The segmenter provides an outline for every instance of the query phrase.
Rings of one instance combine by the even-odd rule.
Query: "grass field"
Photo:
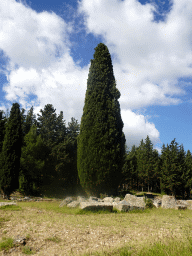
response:
[[[0,242],[0,255],[5,255],[6,251],[10,255],[25,255],[29,254],[38,255],[62,256],[63,255],[88,256],[93,255],[104,256],[113,256],[144,255],[148,256],[165,255],[192,255],[192,210],[179,211],[172,209],[153,208],[142,211],[134,211],[127,213],[122,213],[115,211],[111,213],[107,212],[93,212],[83,211],[78,208],[72,209],[65,207],[59,208],[60,201],[53,201],[51,202],[17,202],[17,206],[6,206],[0,207],[0,238],[3,238]],[[16,236],[27,238],[26,245],[21,245],[15,248],[12,241]],[[16,249],[11,251],[12,247]]]

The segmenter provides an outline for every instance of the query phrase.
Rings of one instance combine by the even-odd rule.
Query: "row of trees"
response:
[[[16,189],[20,188],[26,194],[40,194],[42,186],[55,183],[69,191],[73,187],[80,183],[78,177],[76,165],[77,153],[77,144],[76,140],[79,130],[79,126],[76,120],[73,117],[66,127],[62,112],[57,116],[55,112],[56,111],[51,104],[47,104],[38,116],[37,121],[35,116],[33,113],[33,107],[29,110],[27,115],[24,115],[25,110],[20,111],[20,107],[18,103],[14,103],[11,108],[10,115],[5,117],[3,111],[0,111],[0,180],[0,186],[3,193],[9,195]]]
[[[77,168],[77,139],[79,132],[79,125],[75,119],[71,117],[71,121],[66,128],[62,112],[57,118],[54,107],[49,104],[45,106],[44,110],[40,110],[41,114],[37,120],[33,114],[33,106],[26,116],[23,115],[24,111],[20,112],[19,104],[13,104],[9,118],[4,116],[2,111],[0,111],[0,165],[1,163],[0,176],[1,188],[4,190],[5,194],[9,194],[16,189],[20,188],[27,194],[33,194],[41,191],[41,187],[46,184],[51,184],[55,181],[58,182],[58,186],[64,187],[66,190],[71,188],[71,191],[75,191],[74,188],[80,188],[80,181]],[[189,197],[192,186],[192,156],[190,151],[185,152],[183,146],[179,146],[175,139],[167,147],[163,144],[161,157],[159,156],[158,151],[153,149],[153,146],[148,135],[144,143],[142,139],[138,148],[133,145],[131,151],[125,152],[124,163],[122,171],[121,181],[118,180],[120,186],[129,190],[148,191],[170,194],[184,197]]]
[[[33,113],[33,106],[25,116],[25,109],[20,110],[18,102],[13,104],[9,116],[3,116],[4,112],[0,110],[0,185],[2,192],[8,196],[18,188],[26,194],[38,194],[42,192],[42,188],[47,184],[51,186],[55,184],[69,193],[83,191],[87,194],[99,196],[100,193],[117,194],[119,189],[126,185],[128,190],[134,189],[172,194],[176,196],[189,197],[192,184],[192,157],[189,149],[186,156],[182,145],[178,150],[178,144],[174,140],[167,147],[163,144],[162,153],[160,157],[157,150],[153,150],[153,146],[148,136],[145,142],[141,141],[139,147],[133,146],[131,152],[126,152],[125,139],[119,104],[120,93],[116,87],[111,58],[107,46],[101,43],[95,49],[94,59],[91,63],[87,83],[87,88],[81,126],[73,117],[66,128],[62,110],[57,117],[56,111],[51,104],[47,104],[37,117]]]
[[[124,184],[128,184],[130,190],[131,189],[141,191],[150,191],[154,192],[170,194],[184,198],[189,198],[192,186],[192,156],[190,151],[188,149],[187,154],[184,150],[183,145],[178,146],[178,144],[174,139],[166,148],[164,143],[161,152],[161,156],[159,156],[158,151],[153,149],[153,145],[150,140],[148,135],[144,143],[142,138],[139,147],[132,146],[131,151],[127,153],[126,159],[124,167],[123,165]]]

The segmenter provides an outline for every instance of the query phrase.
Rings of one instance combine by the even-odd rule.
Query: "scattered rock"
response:
[[[13,243],[15,244],[24,245],[26,244],[26,238],[24,237],[19,237],[18,236],[14,239]]]

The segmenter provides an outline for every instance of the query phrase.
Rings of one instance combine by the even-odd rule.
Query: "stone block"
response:
[[[145,209],[145,204],[144,197],[136,197],[135,195],[127,194],[126,193],[124,200],[128,202],[130,205],[131,206],[135,208],[133,209]]]
[[[66,198],[60,203],[59,207],[62,207],[72,202],[73,201],[72,197],[68,197]]]
[[[192,210],[192,200],[186,200],[188,206],[186,207],[191,210]]]
[[[102,200],[105,202],[108,202],[113,203],[114,201],[115,200],[111,197],[106,197]]]
[[[87,210],[94,210],[92,211],[99,210],[107,210],[111,212],[112,212],[113,208],[113,205],[111,203],[97,202],[81,202],[80,205],[80,209]]]
[[[67,203],[67,207],[74,208],[79,206],[80,202],[78,201],[74,201],[72,202],[68,204]]]
[[[164,195],[162,198],[162,208],[169,209],[174,209],[176,206],[176,200],[174,196],[172,196]]]
[[[180,210],[186,210],[187,208],[187,206],[185,205],[177,205],[176,204],[175,209]]]
[[[130,205],[129,203],[124,200],[124,201],[119,202],[115,202],[111,203],[113,204],[113,209],[116,209],[122,212],[128,212],[129,211],[131,206]]]

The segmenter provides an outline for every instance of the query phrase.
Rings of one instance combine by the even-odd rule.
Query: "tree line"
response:
[[[192,156],[190,150],[187,151],[187,155],[184,150],[183,145],[178,145],[174,138],[169,145],[165,146],[165,144],[162,145],[161,155],[158,154],[158,151],[153,149],[153,145],[150,140],[148,135],[144,143],[142,138],[139,147],[132,146],[131,151],[126,155],[126,159],[125,164],[123,167],[124,179],[124,184],[128,185],[129,190],[133,190],[153,192],[164,194],[173,195],[177,197],[185,198],[189,198],[191,193],[192,183]]]
[[[9,116],[5,116],[3,111],[0,111],[0,186],[2,191],[7,195],[11,194],[15,189],[19,189],[29,195],[35,195],[41,193],[41,187],[47,184],[53,184],[54,180],[60,186],[69,191],[73,187],[79,184],[76,163],[77,159],[76,152],[77,148],[76,141],[79,129],[79,125],[73,117],[66,128],[62,110],[59,115],[55,113],[56,109],[50,104],[45,105],[44,110],[41,109],[37,119],[33,112],[33,107],[28,111],[27,115],[24,115],[25,110],[20,111],[20,107],[18,103],[13,103]]]
[[[3,194],[9,196],[13,192],[18,189],[27,195],[40,195],[44,186],[55,184],[69,194],[79,193],[83,191],[90,195],[99,196],[101,192],[111,195],[116,195],[121,189],[147,191],[170,194],[184,198],[189,197],[192,185],[192,157],[189,150],[185,154],[183,144],[179,148],[174,139],[167,147],[163,144],[161,157],[157,150],[153,150],[153,146],[148,135],[145,141],[141,140],[139,147],[133,146],[129,153],[125,144],[126,140],[123,131],[123,122],[121,118],[119,101],[120,93],[116,85],[110,53],[106,45],[100,43],[95,49],[94,59],[92,60],[88,75],[86,96],[80,126],[74,117],[66,128],[62,110],[58,117],[52,104],[48,104],[39,112],[37,120],[32,107],[25,116],[25,109],[20,110],[20,106],[17,102],[12,104],[10,115],[0,111],[0,187]]]

